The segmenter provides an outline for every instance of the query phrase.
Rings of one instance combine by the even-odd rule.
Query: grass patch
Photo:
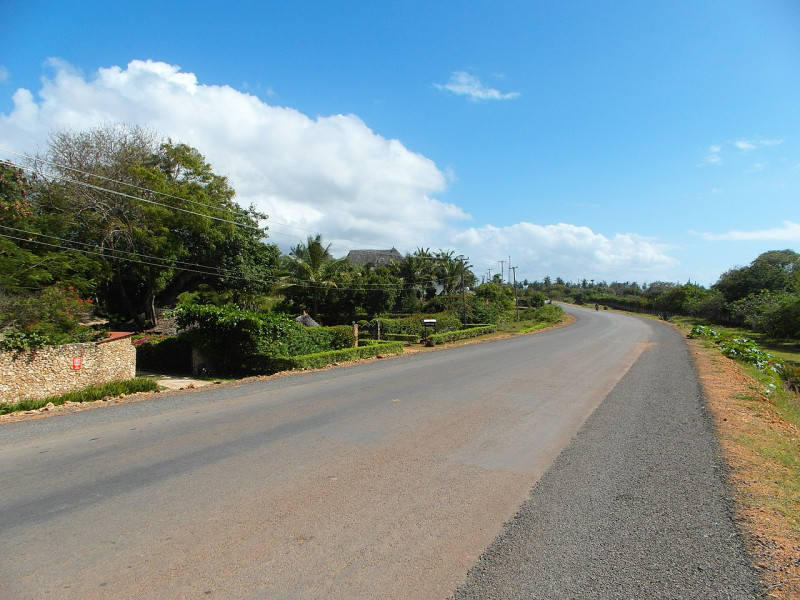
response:
[[[57,406],[70,402],[74,403],[93,402],[108,397],[117,397],[134,393],[154,391],[158,389],[158,385],[155,379],[150,377],[137,377],[130,380],[110,382],[105,384],[93,386],[59,395],[41,399],[28,399],[13,403],[6,403],[0,404],[0,415],[23,411],[35,410],[43,407],[50,403]]]

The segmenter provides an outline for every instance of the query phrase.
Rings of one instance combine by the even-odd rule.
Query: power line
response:
[[[270,280],[251,277],[227,269],[194,263],[190,263],[117,249],[108,249],[112,254],[102,250],[91,244],[9,227],[0,225],[1,228],[62,242],[62,244],[0,233],[0,237],[13,240],[65,250],[70,250],[111,260],[121,260],[136,264],[174,269],[178,271],[190,272],[209,276],[224,277],[269,285],[299,286],[309,289],[322,289],[343,291],[380,290],[398,288],[402,290],[411,290],[418,286],[401,280],[397,283],[381,284],[365,284],[353,286],[341,285],[332,286],[310,283],[289,277]],[[93,248],[77,248],[73,246],[63,244],[79,244]],[[457,279],[461,276],[446,279],[445,281]],[[117,254],[127,254],[131,256],[121,256]]]
[[[147,265],[174,268],[179,264],[201,268],[208,271],[197,271],[189,268],[183,270],[211,275],[234,277],[230,272],[220,268],[145,255],[139,253],[113,249],[114,252],[125,253],[167,263],[162,264],[139,261],[129,258],[114,256],[99,252],[83,250],[69,246],[62,246],[24,238],[2,235],[7,238],[30,242],[102,256],[106,258],[116,258]],[[85,176],[92,177],[138,190],[204,207],[213,210],[218,210],[240,216],[236,211],[222,207],[218,207],[145,188],[57,163],[40,157],[35,157],[0,147],[0,151],[5,152],[31,160],[65,169]],[[64,182],[154,205],[214,220],[249,229],[262,231],[260,227],[216,217],[163,203],[60,175],[55,173],[52,177]],[[10,166],[23,170],[46,174],[43,170],[35,167],[25,167],[8,160],[3,160]],[[92,245],[72,240],[34,233],[32,234],[72,244]],[[380,285],[376,284],[362,285],[360,289],[381,289],[394,286],[392,284]],[[283,223],[274,223],[279,225],[309,232],[313,231]],[[356,241],[352,239],[328,236],[333,239]],[[263,283],[273,284],[268,281],[254,280]],[[32,232],[17,229],[30,235]],[[273,231],[279,235],[288,235]],[[402,283],[403,287],[410,284]],[[8,229],[15,229],[2,226]]]
[[[143,192],[155,194],[162,197],[173,199],[210,209],[228,213],[234,216],[242,216],[235,209],[212,205],[186,198],[158,191],[131,183],[118,180],[95,173],[85,171],[40,157],[36,157],[0,147],[0,151],[9,153],[31,161],[45,164],[56,168],[63,169],[89,177],[131,188]],[[131,198],[186,212],[190,211],[148,200],[78,180],[70,179],[63,175],[56,173],[49,176],[67,182],[92,188],[98,190]],[[48,175],[48,173],[33,166],[26,167],[7,160],[7,164],[20,169]],[[253,229],[259,228],[234,221],[230,221],[198,213],[191,213],[198,215]]]
[[[55,168],[67,170],[78,174],[127,187],[136,190],[157,195],[161,197],[173,199],[205,208],[228,213],[235,216],[242,216],[237,210],[212,205],[154,190],[94,173],[89,172],[44,158],[14,151],[0,146],[0,151],[26,159],[35,163],[41,163]],[[129,194],[55,173],[49,176],[55,179],[68,183],[146,203],[202,217],[253,230],[267,230],[271,232],[266,236],[275,235],[290,237],[290,234],[275,231],[269,227],[263,228],[202,213]],[[46,171],[33,165],[27,167],[6,159],[5,162],[13,167],[45,175],[50,174]],[[333,241],[345,241],[376,246],[381,246],[381,244],[326,234],[326,238]],[[270,220],[270,225],[277,225],[309,233],[322,233],[319,231]]]

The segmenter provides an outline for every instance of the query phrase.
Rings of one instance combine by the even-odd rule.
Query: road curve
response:
[[[0,427],[0,598],[447,598],[457,587],[464,597],[498,597],[476,587],[461,587],[469,570],[517,511],[533,487],[565,447],[567,457],[588,428],[580,428],[598,406],[609,404],[629,371],[662,345],[663,325],[614,314],[572,309],[579,317],[575,325],[541,334],[337,369],[214,388]]]

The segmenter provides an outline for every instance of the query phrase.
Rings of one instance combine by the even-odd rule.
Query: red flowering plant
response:
[[[92,341],[102,338],[103,334],[84,324],[92,314],[94,308],[91,300],[81,298],[76,290],[70,286],[63,288],[56,286],[48,286],[35,294],[17,297],[8,302],[3,308],[2,321],[6,326],[0,344],[0,348],[8,350],[21,350],[47,345]]]

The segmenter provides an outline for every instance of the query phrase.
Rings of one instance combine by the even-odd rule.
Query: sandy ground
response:
[[[763,478],[758,476],[764,467],[763,458],[738,441],[754,424],[767,430],[767,435],[787,435],[796,442],[800,436],[794,426],[780,419],[772,409],[767,397],[759,393],[755,382],[741,371],[737,364],[715,350],[704,348],[699,342],[689,340],[709,407],[714,417],[725,459],[729,467],[728,479],[733,489],[736,503],[736,519],[747,536],[750,555],[766,586],[770,598],[785,600],[800,598],[800,537],[774,508],[757,500],[768,498],[772,492],[764,487]]]

